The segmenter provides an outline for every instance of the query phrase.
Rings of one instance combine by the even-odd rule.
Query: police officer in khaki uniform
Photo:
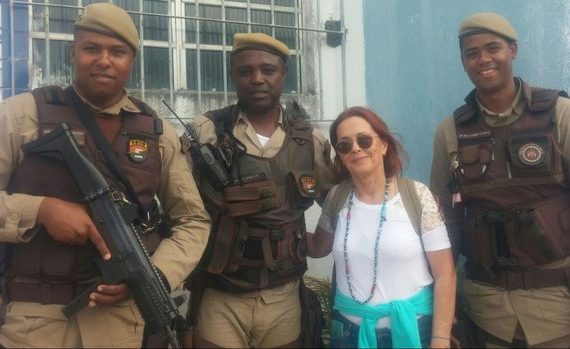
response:
[[[7,99],[0,106],[0,240],[8,246],[12,253],[3,256],[8,266],[3,285],[3,299],[8,302],[6,320],[0,331],[0,344],[5,347],[141,347],[144,323],[126,284],[101,285],[89,297],[89,305],[67,320],[61,309],[97,277],[98,271],[86,246],[92,243],[104,259],[112,258],[86,208],[70,174],[52,161],[42,161],[23,155],[20,146],[48,132],[63,121],[68,122],[82,151],[98,168],[110,183],[123,190],[126,186],[112,174],[95,147],[90,133],[78,119],[78,112],[70,101],[70,95],[95,119],[132,185],[138,200],[151,217],[149,223],[156,222],[155,193],[170,219],[171,234],[162,236],[152,231],[144,236],[146,247],[153,251],[152,260],[168,287],[176,289],[197,264],[207,243],[210,227],[209,217],[204,208],[175,131],[172,126],[158,118],[152,109],[140,101],[129,96],[124,87],[130,73],[139,44],[137,30],[130,16],[122,9],[110,3],[98,3],[87,6],[76,22],[71,52],[74,69],[73,85],[64,90],[56,87],[42,88]]]
[[[200,346],[241,347],[266,347],[299,346],[298,338],[301,331],[301,310],[299,296],[300,280],[306,269],[306,255],[304,211],[316,200],[320,203],[335,182],[330,157],[330,143],[297,112],[281,108],[280,99],[287,72],[286,63],[289,56],[288,46],[263,33],[236,33],[231,58],[231,77],[236,89],[239,103],[196,117],[193,123],[201,143],[210,143],[222,150],[230,164],[231,186],[223,190],[214,190],[206,174],[198,177],[199,188],[213,223],[210,241],[192,285],[192,301],[195,314],[195,345]]]
[[[517,53],[517,32],[505,18],[495,13],[477,13],[466,18],[459,27],[459,40],[463,68],[476,88],[464,99],[466,103],[440,124],[436,132],[431,173],[431,188],[441,202],[455,249],[466,256],[465,279],[458,285],[467,316],[472,320],[474,341],[471,345],[493,347],[570,347],[570,292],[568,287],[570,278],[570,192],[567,169],[570,156],[570,102],[561,91],[532,87],[521,79],[513,76],[512,65]]]

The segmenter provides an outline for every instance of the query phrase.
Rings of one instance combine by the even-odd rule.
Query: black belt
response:
[[[93,284],[60,284],[50,283],[26,282],[12,281],[7,283],[6,288],[6,303],[11,301],[24,302],[31,302],[45,304],[67,304],[82,292],[91,286]]]
[[[494,285],[505,289],[506,290],[544,288],[542,287],[569,286],[570,268],[563,269],[541,270],[513,271],[498,271],[494,272],[480,269],[467,267],[467,278]]]

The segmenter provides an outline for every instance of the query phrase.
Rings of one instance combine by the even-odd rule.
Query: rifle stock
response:
[[[100,258],[96,260],[102,275],[101,280],[83,293],[65,307],[63,311],[66,316],[72,316],[88,303],[89,293],[94,291],[97,284],[111,284],[124,282],[128,284],[134,299],[151,334],[165,331],[172,347],[179,347],[174,331],[184,327],[184,319],[180,315],[175,304],[161,278],[159,272],[152,263],[143,244],[136,225],[137,211],[136,206],[128,202],[122,193],[114,190],[95,166],[79,150],[69,126],[63,123],[48,134],[22,146],[24,154],[35,154],[59,161],[66,165],[80,188],[91,210],[93,221],[111,252],[111,259],[105,262]]]

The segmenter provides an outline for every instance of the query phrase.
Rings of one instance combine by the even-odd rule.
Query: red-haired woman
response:
[[[424,184],[408,181],[416,192],[421,213],[417,213],[418,223],[415,228],[399,189],[405,180],[399,177],[402,169],[402,148],[379,116],[365,107],[352,107],[341,113],[331,126],[330,137],[336,151],[335,163],[340,173],[346,180],[330,191],[323,206],[323,211],[314,235],[308,238],[308,252],[311,257],[322,257],[332,251],[335,263],[336,286],[331,327],[331,347],[449,347],[454,313],[456,284],[455,271],[447,232],[432,195]],[[344,185],[346,195],[337,194]]]

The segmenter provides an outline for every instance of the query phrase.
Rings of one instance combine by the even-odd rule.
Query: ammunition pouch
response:
[[[208,273],[222,275],[232,279],[233,283],[243,289],[256,289],[274,286],[295,279],[306,271],[306,235],[304,227],[297,222],[289,223],[276,227],[260,227],[241,219],[237,219],[221,216],[219,222],[216,233],[216,238],[207,268]]]
[[[490,282],[500,282],[500,285],[533,282],[528,280],[543,280],[538,276],[528,276],[536,267],[558,261],[570,256],[570,206],[570,198],[565,195],[546,199],[531,207],[505,210],[476,209],[468,208],[466,221],[464,247],[473,275],[480,275],[484,272],[489,273],[523,273],[527,276],[491,276],[480,277],[481,281]],[[507,281],[513,279],[522,279],[528,281]],[[557,276],[547,280],[558,280],[561,278]],[[557,281],[544,281],[549,284]]]
[[[466,182],[475,182],[481,180],[486,174],[490,164],[494,159],[494,143],[490,141],[484,143],[468,145],[462,148],[458,155],[458,159],[461,166],[458,168],[461,179]]]
[[[570,198],[562,196],[557,198],[551,199],[537,205],[532,209],[518,209],[513,211],[515,238],[517,244],[537,265],[541,265],[560,260],[570,255],[570,217],[567,212],[570,212]]]
[[[280,201],[277,194],[277,188],[275,182],[270,179],[264,179],[258,181],[250,182],[240,186],[235,186],[224,188],[224,213],[229,217],[237,217],[250,215],[259,213],[273,209],[278,208]]]

